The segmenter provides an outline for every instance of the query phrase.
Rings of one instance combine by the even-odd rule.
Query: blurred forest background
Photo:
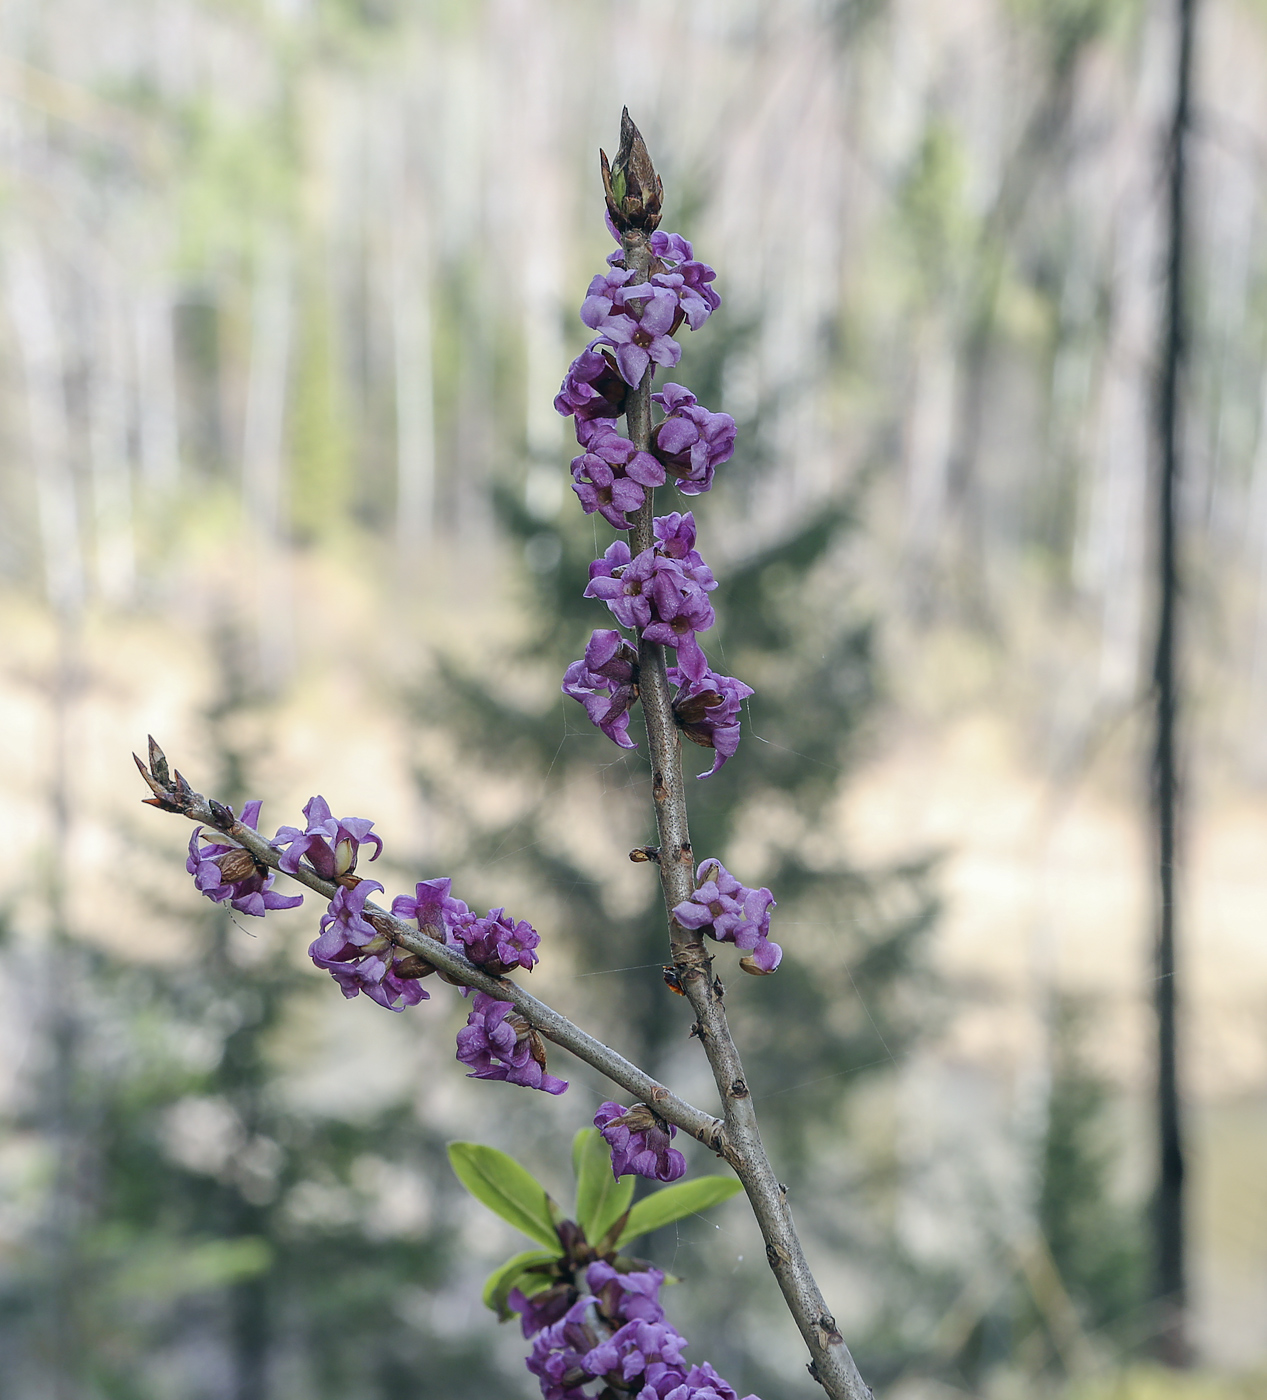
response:
[[[664,176],[667,227],[716,267],[724,308],[686,347],[680,379],[740,423],[739,452],[698,508],[702,547],[721,580],[712,655],[757,688],[741,752],[695,799],[695,848],[776,892],[783,970],[729,989],[760,1112],[825,1289],[870,1381],[887,1396],[1250,1397],[1267,1382],[1267,806],[1267,376],[1267,10],[1256,0],[1205,0],[1199,15],[1193,149],[1192,361],[1185,433],[1185,758],[1191,792],[1183,871],[1184,1081],[1190,1112],[1193,1375],[1151,1371],[1144,1215],[1152,1180],[1150,907],[1146,816],[1150,418],[1162,303],[1164,151],[1176,47],[1172,5],[1116,0],[19,0],[0,7],[0,769],[7,857],[0,871],[0,1395],[18,1400],[365,1400],[534,1395],[521,1338],[479,1305],[482,1276],[519,1244],[450,1179],[443,1142],[468,1137],[517,1152],[567,1201],[567,1143],[607,1092],[583,1065],[560,1101],[463,1080],[451,1043],[464,1009],[446,994],[398,1018],[339,994],[304,958],[317,910],[231,920],[192,891],[179,823],[143,809],[129,754],[152,731],[195,785],[233,803],[259,795],[269,831],[316,793],[379,824],[389,893],[445,872],[471,904],[506,904],[544,933],[533,989],[708,1106],[712,1085],[659,975],[663,935],[654,880],[625,854],[651,834],[643,759],[617,753],[557,687],[603,612],[580,599],[586,562],[611,538],[566,490],[569,437],[550,400],[586,334],[575,309],[607,251],[595,153],[613,149],[626,101]],[[698,1359],[769,1400],[813,1391],[742,1200],[652,1240],[656,1260],[689,1280],[667,1302]]]

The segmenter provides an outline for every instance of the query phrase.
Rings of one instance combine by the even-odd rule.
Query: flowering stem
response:
[[[366,900],[363,914],[380,932],[458,982],[512,1004],[533,1028],[595,1069],[637,1099],[653,1107],[659,1115],[722,1156],[735,1168],[721,1121],[683,1101],[650,1076],[510,980],[489,975],[444,944],[421,933],[417,927]],[[192,790],[177,773],[175,789],[166,791],[137,759],[139,767],[157,796],[161,792],[163,800],[153,804],[213,828],[227,840],[244,848],[260,863],[308,887],[328,901],[338,892],[339,882],[325,879],[302,864],[295,873],[280,871],[281,852],[255,830],[234,818],[227,808]]]
[[[670,947],[679,983],[695,1011],[697,1028],[722,1099],[727,1158],[742,1182],[766,1244],[766,1257],[811,1355],[810,1372],[833,1400],[868,1400],[872,1393],[859,1373],[807,1264],[787,1200],[787,1191],[778,1180],[765,1152],[740,1057],[728,1027],[721,982],[712,975],[712,959],[705,947],[703,930],[685,929],[671,914],[675,906],[689,900],[694,890],[694,864],[681,762],[681,740],[673,713],[662,645],[647,641],[639,632],[639,697],[645,719],[652,764],[652,795],[659,837],[659,871],[669,919]],[[625,408],[629,437],[637,449],[650,450],[652,365],[639,386],[628,393]],[[633,227],[622,236],[626,267],[634,272],[633,284],[647,280],[651,254],[644,232]],[[631,530],[631,552],[635,556],[654,545],[654,489],[648,488]]]

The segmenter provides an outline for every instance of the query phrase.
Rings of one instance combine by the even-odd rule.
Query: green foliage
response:
[[[634,1193],[635,1180],[631,1175],[617,1179],[612,1170],[610,1148],[596,1128],[585,1128],[576,1133],[573,1146],[573,1166],[576,1179],[576,1197],[575,1218],[589,1240],[595,1242],[602,1240],[609,1230],[629,1209]]]
[[[644,1235],[726,1201],[744,1188],[733,1176],[701,1176],[653,1191],[630,1209],[635,1179],[626,1175],[616,1183],[608,1146],[596,1128],[583,1128],[573,1140],[573,1169],[577,1178],[577,1206],[574,1219],[588,1245],[596,1247],[623,1221],[613,1249],[618,1250]],[[545,1253],[530,1249],[494,1270],[484,1286],[484,1303],[500,1315],[505,1314],[505,1299],[522,1273],[543,1273],[538,1266],[562,1259],[564,1252],[556,1227],[559,1210],[533,1175],[505,1152],[474,1142],[449,1142],[449,1160],[459,1181],[481,1203],[522,1232],[548,1246]]]
[[[561,1254],[562,1250],[555,1227],[555,1209],[546,1191],[527,1170],[507,1154],[488,1146],[464,1142],[451,1142],[448,1147],[449,1160],[454,1172],[468,1191],[491,1210],[523,1233]]]
[[[290,513],[296,537],[304,543],[328,537],[345,518],[350,491],[350,448],[336,354],[334,313],[327,294],[313,276],[302,279],[304,293],[296,341],[297,360],[290,411],[291,482]]]
[[[733,1178],[713,1176],[697,1178],[672,1184],[645,1197],[631,1208],[626,1225],[617,1240],[618,1249],[634,1240],[690,1215],[699,1213],[732,1197],[742,1190],[742,1183]]]
[[[514,1315],[506,1304],[511,1291],[518,1286],[528,1298],[550,1286],[550,1276],[542,1269],[556,1263],[560,1256],[559,1252],[537,1251],[524,1251],[514,1256],[492,1273],[486,1281],[482,1296],[483,1304],[497,1314],[500,1321],[507,1321]]]
[[[1087,1063],[1084,1048],[1093,1013],[1091,1008],[1067,996],[1057,1002],[1054,1013],[1052,1078],[1046,1132],[1042,1143],[1039,1168],[1038,1223],[1065,1288],[1092,1330],[1107,1330],[1128,1341],[1144,1298],[1144,1224],[1135,1210],[1121,1205],[1115,1194],[1113,1176],[1122,1146],[1115,1128],[1115,1096],[1109,1083]]]

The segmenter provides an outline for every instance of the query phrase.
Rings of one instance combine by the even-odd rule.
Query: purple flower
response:
[[[623,410],[627,387],[608,348],[611,344],[602,337],[596,337],[570,365],[554,403],[556,409],[562,416],[575,415],[578,421],[615,419]]]
[[[376,848],[371,860],[377,859],[382,849],[382,840],[372,832],[373,821],[360,818],[334,819],[324,798],[315,795],[303,809],[308,825],[303,831],[293,827],[283,827],[275,834],[274,843],[288,846],[279,863],[281,869],[293,874],[298,871],[301,858],[306,855],[311,866],[322,878],[335,879],[355,871],[360,844],[372,842]]]
[[[703,930],[716,940],[730,942],[748,954],[739,962],[743,970],[759,975],[774,972],[781,959],[781,947],[768,939],[770,912],[775,903],[769,888],[751,889],[740,884],[716,859],[702,861],[697,877],[700,882],[690,899],[674,906],[672,915],[683,928]]]
[[[615,1376],[627,1383],[637,1383],[639,1400],[658,1400],[685,1382],[685,1362],[681,1351],[689,1344],[666,1322],[636,1319],[626,1323],[582,1358],[581,1365],[593,1376]]]
[[[618,1272],[610,1263],[600,1260],[590,1265],[586,1273],[586,1285],[590,1293],[596,1298],[603,1313],[610,1320],[622,1323],[634,1320],[657,1322],[664,1320],[664,1311],[657,1298],[665,1276],[661,1271],[652,1267],[644,1271],[625,1273]]]
[[[695,635],[711,627],[716,619],[705,594],[716,586],[715,578],[694,547],[694,520],[689,513],[658,518],[654,523],[658,544],[631,559],[627,543],[616,540],[601,559],[593,561],[585,596],[604,600],[618,622],[629,628],[640,628],[649,640],[678,649],[678,666],[694,681],[707,671],[707,662]]]
[[[370,893],[384,889],[377,881],[361,879],[350,889],[342,885],[337,889],[326,914],[320,920],[321,933],[309,951],[327,957],[347,945],[363,948],[379,937],[379,933],[364,916],[364,904]]]
[[[602,331],[616,347],[616,361],[622,377],[632,388],[638,386],[652,361],[668,369],[676,366],[681,356],[681,347],[672,337],[682,316],[672,291],[648,282],[627,290],[626,314],[612,316],[602,324]]]
[[[593,1121],[611,1148],[613,1173],[617,1177],[634,1174],[666,1182],[677,1180],[686,1173],[686,1164],[682,1153],[668,1146],[677,1129],[662,1119],[644,1104],[636,1104],[628,1110],[609,1100],[601,1105]]]
[[[637,388],[652,361],[666,367],[676,366],[682,350],[672,336],[685,314],[679,307],[679,293],[675,287],[657,285],[654,280],[631,284],[633,273],[625,268],[613,268],[592,280],[580,312],[582,321],[616,347],[616,362],[620,375],[629,386]]]
[[[650,249],[663,268],[654,272],[651,281],[673,288],[678,296],[682,310],[692,330],[699,329],[711,313],[721,305],[720,295],[708,284],[715,279],[716,273],[709,265],[695,260],[691,243],[679,235],[655,231],[650,240]]]
[[[736,752],[740,738],[739,716],[742,702],[754,693],[752,688],[734,678],[706,670],[700,679],[692,680],[678,666],[669,666],[666,671],[670,683],[678,687],[673,703],[674,716],[685,736],[697,745],[715,750],[712,769],[696,776],[701,779],[712,775]]]
[[[582,703],[591,721],[614,742],[624,748],[636,748],[635,742],[628,737],[629,710],[638,693],[638,666],[636,650],[613,628],[593,631],[583,659],[570,664],[565,674],[562,687],[563,692]]]
[[[477,993],[465,1027],[457,1033],[457,1059],[473,1068],[467,1077],[504,1081],[557,1095],[567,1090],[567,1082],[545,1072],[545,1050],[541,1038],[513,1008],[513,1003],[497,1000],[485,993]]]
[[[320,923],[320,934],[307,951],[316,966],[330,972],[348,999],[363,993],[389,1010],[400,1010],[430,997],[418,980],[435,970],[414,954],[395,945],[387,935],[377,931],[364,914],[364,904],[370,893],[384,889],[377,881],[360,879],[351,889],[340,885]]]
[[[451,878],[439,878],[417,883],[415,897],[404,895],[394,897],[391,907],[392,914],[403,919],[414,919],[423,933],[454,947],[453,930],[461,920],[471,913],[464,902],[450,896]]]
[[[493,976],[503,976],[517,966],[529,972],[538,960],[535,950],[541,938],[527,921],[516,922],[506,915],[504,908],[491,910],[484,918],[477,918],[469,912],[456,919],[452,926],[455,943],[470,961]]]
[[[628,546],[622,541],[616,541],[605,553],[602,559],[593,561],[590,567],[590,581],[584,596],[601,598],[606,603],[619,623],[629,628],[644,627],[650,623],[652,615],[651,591],[655,584],[658,567],[654,549],[645,550],[635,559],[630,559]]]
[[[675,513],[655,518],[653,525],[658,551],[665,556],[679,561],[686,576],[704,592],[714,591],[718,585],[709,567],[695,547],[696,532],[693,512]]]
[[[678,669],[693,679],[700,679],[707,671],[707,660],[697,640],[697,633],[710,629],[715,621],[714,612],[705,595],[696,588],[682,588],[671,593],[666,589],[657,590],[657,613],[651,623],[642,630],[648,640],[677,649]]]
[[[521,1315],[521,1327],[524,1338],[530,1338],[544,1328],[560,1320],[568,1311],[576,1299],[577,1290],[564,1284],[560,1284],[528,1297],[518,1287],[512,1290],[507,1299],[507,1307]]]
[[[732,416],[724,413],[713,413],[698,405],[696,397],[676,383],[666,383],[662,391],[651,396],[667,415],[654,431],[652,438],[653,451],[668,472],[674,476],[679,490],[688,495],[697,495],[710,489],[716,468],[732,458],[737,428]]]
[[[692,1366],[682,1386],[668,1393],[663,1400],[738,1400],[737,1393],[707,1362],[700,1366]],[[759,1400],[755,1395],[749,1395],[743,1400]]]
[[[607,273],[597,275],[592,280],[580,310],[580,319],[592,329],[603,329],[603,323],[614,317],[627,314],[625,310],[626,286],[635,275],[625,267],[612,267]]]
[[[586,451],[571,460],[573,488],[587,514],[597,511],[618,530],[633,527],[628,514],[640,508],[645,499],[645,488],[661,485],[665,480],[665,470],[652,454],[637,450],[630,440],[619,435],[610,419],[595,419],[578,422],[578,438]]]
[[[214,902],[230,902],[232,908],[247,915],[262,917],[267,910],[295,908],[303,902],[303,896],[284,896],[272,892],[273,872],[258,864],[249,852],[239,846],[217,842],[200,845],[199,838],[203,829],[197,826],[190,837],[186,867],[199,891]],[[245,804],[240,821],[247,827],[257,831],[261,800],[254,800]]]
[[[666,264],[670,265],[693,259],[693,248],[691,243],[681,235],[658,230],[652,234],[649,243],[652,254]]]
[[[587,1295],[578,1298],[561,1319],[538,1333],[531,1353],[526,1362],[528,1370],[538,1377],[544,1400],[588,1400],[581,1387],[595,1377],[584,1365],[585,1358],[595,1348],[598,1337],[587,1316],[595,1300]]]

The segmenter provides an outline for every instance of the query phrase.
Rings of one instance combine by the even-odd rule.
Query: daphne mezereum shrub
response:
[[[488,1146],[454,1142],[449,1157],[464,1186],[538,1246],[507,1261],[488,1281],[483,1299],[504,1321],[517,1314],[545,1400],[736,1400],[735,1391],[707,1364],[690,1364],[659,1299],[664,1274],[623,1251],[639,1236],[745,1189],[765,1241],[767,1259],[812,1356],[808,1370],[833,1400],[861,1400],[870,1395],[808,1268],[786,1199],[763,1148],[742,1064],[729,1030],[710,944],[734,944],[742,971],[763,977],[777,971],[782,951],[770,938],[772,891],[747,887],[714,857],[694,863],[680,753],[683,738],[714,752],[709,775],[737,753],[747,684],[712,670],[700,639],[715,620],[709,596],[719,585],[699,550],[693,513],[654,514],[657,487],[700,497],[733,453],[736,424],[672,381],[653,392],[655,375],[680,361],[679,330],[700,330],[720,304],[712,271],[683,237],[659,231],[663,191],[640,134],[625,112],[616,161],[601,154],[608,227],[618,244],[582,302],[581,319],[596,335],[567,371],[555,408],[574,419],[580,451],[570,464],[574,490],[584,512],[600,514],[621,534],[591,566],[585,596],[605,604],[616,627],[597,628],[561,688],[616,745],[636,748],[628,729],[635,702],[645,721],[660,844],[630,854],[659,868],[669,925],[668,987],[687,997],[721,1097],[720,1119],[693,1106],[510,980],[535,966],[542,939],[530,924],[496,908],[481,917],[454,895],[448,878],[425,879],[385,908],[369,899],[384,886],[357,871],[379,857],[383,843],[367,818],[335,817],[322,796],[308,801],[304,827],[283,826],[269,839],[258,830],[259,802],[248,803],[241,814],[194,791],[151,739],[148,767],[136,760],[153,794],[150,804],[194,820],[187,867],[203,895],[253,917],[302,902],[271,890],[278,870],[327,901],[310,954],[350,998],[363,994],[393,1012],[429,999],[422,981],[435,973],[471,1000],[467,1023],[457,1034],[457,1057],[473,1080],[497,1080],[559,1096],[569,1085],[547,1068],[546,1043],[565,1049],[608,1077],[632,1102],[606,1101],[573,1143],[577,1203],[569,1220],[520,1163]],[[683,1182],[685,1158],[670,1144],[680,1129],[725,1159],[739,1180],[713,1176]],[[631,1206],[634,1175],[670,1184]]]

